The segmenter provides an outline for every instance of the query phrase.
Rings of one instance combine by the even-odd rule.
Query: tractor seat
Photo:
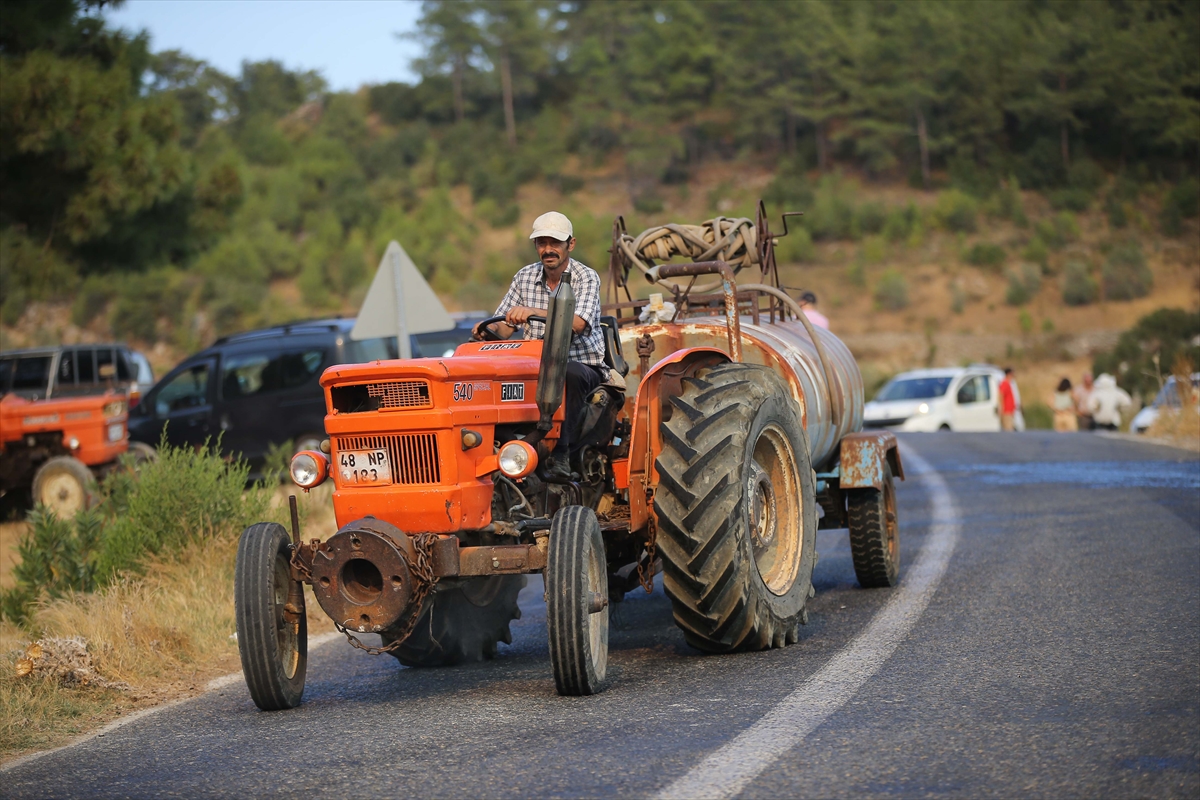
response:
[[[604,341],[604,363],[623,377],[627,376],[629,367],[623,356],[618,329],[618,323],[616,318],[612,316],[602,316],[599,318]]]

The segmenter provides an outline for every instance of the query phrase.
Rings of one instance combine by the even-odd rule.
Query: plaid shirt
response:
[[[595,271],[572,258],[567,269],[576,300],[575,314],[586,322],[583,332],[573,334],[569,354],[569,360],[596,366],[603,365],[604,349],[603,335],[599,323],[600,303],[599,299],[600,279]],[[514,307],[521,306],[548,309],[550,296],[545,284],[543,266],[539,261],[518,270],[507,293],[494,313],[501,317]],[[541,323],[530,322],[523,326],[524,339],[543,339],[545,326]]]

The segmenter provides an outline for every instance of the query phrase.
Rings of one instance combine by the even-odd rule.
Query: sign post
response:
[[[394,240],[388,244],[349,337],[354,340],[396,336],[398,341],[398,352],[401,359],[412,358],[410,335],[414,334],[454,329],[455,322],[399,243]]]

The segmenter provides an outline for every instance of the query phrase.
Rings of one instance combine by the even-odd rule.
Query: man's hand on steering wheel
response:
[[[475,325],[472,334],[472,339],[476,341],[501,341],[507,338],[501,335],[495,330],[491,326],[497,323],[503,323],[514,329],[531,321],[538,322],[545,324],[545,310],[531,307],[514,307],[504,316],[494,316],[481,321]]]

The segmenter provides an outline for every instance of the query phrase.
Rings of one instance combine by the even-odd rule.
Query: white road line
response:
[[[171,701],[125,715],[97,730],[84,734],[65,745],[51,749],[27,754],[0,765],[0,773],[6,772],[46,756],[81,745],[95,738],[100,737],[140,720],[194,700],[208,693],[242,681],[242,671],[211,679],[205,686],[205,692],[194,696]],[[311,637],[308,642],[308,649],[310,653],[317,648],[344,636],[336,631]]]
[[[903,455],[904,465],[923,478],[929,487],[932,527],[913,565],[903,573],[900,587],[862,633],[756,723],[703,760],[700,764],[661,791],[657,798],[732,798],[781,756],[787,753],[847,702],[880,669],[917,622],[942,579],[960,534],[959,512],[943,479],[905,442]]]

